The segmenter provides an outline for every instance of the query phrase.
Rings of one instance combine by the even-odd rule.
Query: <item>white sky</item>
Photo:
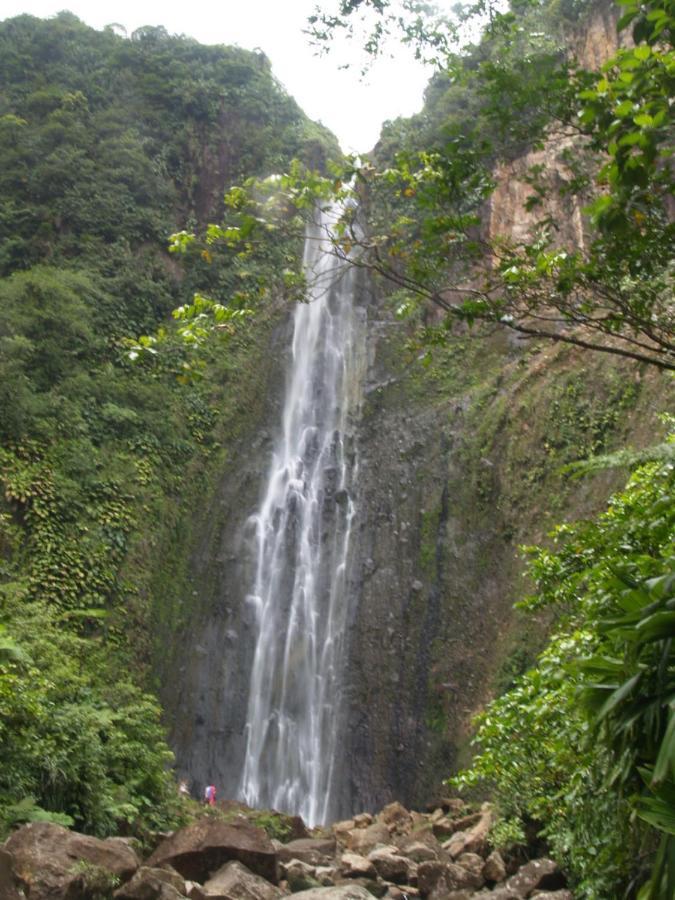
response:
[[[382,122],[403,115],[409,115],[421,108],[423,89],[431,73],[402,50],[398,59],[381,59],[363,82],[359,75],[359,56],[353,69],[341,70],[338,66],[350,52],[356,57],[356,48],[347,48],[317,59],[303,30],[317,0],[222,0],[215,2],[184,0],[177,2],[154,0],[0,0],[0,20],[24,13],[46,18],[66,8],[95,29],[113,23],[121,23],[129,33],[142,25],[163,25],[171,34],[186,34],[205,44],[235,44],[248,49],[261,48],[271,60],[274,74],[312,119],[320,120],[333,131],[346,151],[366,152],[376,144]],[[333,9],[334,0],[326,0],[325,7]]]

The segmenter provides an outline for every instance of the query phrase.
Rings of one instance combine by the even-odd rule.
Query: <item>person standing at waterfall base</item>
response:
[[[211,806],[215,806],[216,802],[216,789],[214,785],[209,785],[205,788],[204,797],[204,802]]]

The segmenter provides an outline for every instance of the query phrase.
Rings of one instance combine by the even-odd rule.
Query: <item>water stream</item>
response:
[[[282,421],[259,511],[248,521],[254,537],[255,575],[248,601],[254,606],[257,636],[250,683],[246,730],[246,753],[239,794],[247,804],[301,815],[310,826],[328,821],[335,787],[336,748],[339,740],[343,659],[347,610],[346,582],[349,547],[355,511],[352,493],[356,464],[349,434],[357,378],[359,318],[353,304],[353,270],[330,253],[325,237],[331,217],[323,212],[307,233],[303,263],[309,284],[308,301],[295,309],[292,354],[287,375]]]

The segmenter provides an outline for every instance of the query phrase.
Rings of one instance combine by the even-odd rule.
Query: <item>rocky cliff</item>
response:
[[[579,354],[569,348],[515,343],[502,334],[455,332],[426,367],[418,360],[409,325],[397,321],[387,296],[363,280],[357,300],[368,312],[368,367],[357,443],[359,462],[356,530],[349,577],[351,605],[345,685],[346,715],[337,815],[377,808],[393,799],[419,806],[438,794],[441,782],[466,757],[471,715],[533,660],[547,623],[522,620],[511,607],[526,591],[519,545],[543,541],[553,524],[598,511],[624,473],[606,472],[574,482],[560,471],[564,464],[629,443],[644,445],[657,433],[667,387],[662,377],[620,361]],[[258,345],[252,366],[258,373],[212,501],[196,513],[189,569],[190,617],[168,663],[178,669],[179,690],[166,686],[163,699],[170,713],[180,772],[199,784],[213,778],[228,797],[235,792],[242,764],[247,685],[253,646],[252,624],[246,605],[245,524],[259,497],[277,421],[289,333],[282,322]],[[501,167],[484,225],[489,232],[519,239],[533,225],[522,209],[531,189],[523,177],[532,164],[541,165],[558,186],[570,176],[563,157],[574,139],[551,135],[543,147]],[[574,37],[581,63],[592,65],[598,53],[604,59],[616,46],[612,14],[603,5],[586,30]],[[576,246],[585,240],[580,210],[572,200],[561,200],[555,211],[562,241]]]

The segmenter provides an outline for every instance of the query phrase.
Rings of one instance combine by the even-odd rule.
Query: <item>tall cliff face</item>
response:
[[[368,372],[357,440],[359,460],[356,530],[349,575],[351,601],[346,678],[347,713],[338,812],[377,807],[395,798],[419,806],[441,790],[441,781],[466,757],[471,715],[531,662],[548,623],[521,619],[512,606],[527,590],[519,546],[546,540],[547,530],[558,522],[588,515],[600,509],[624,473],[608,472],[572,482],[559,469],[568,462],[629,443],[646,444],[658,430],[667,384],[660,376],[629,365],[561,347],[517,344],[498,334],[455,332],[426,368],[407,345],[411,333],[394,316],[388,300],[363,281],[357,300],[368,308]],[[229,446],[228,461],[211,505],[197,515],[190,571],[193,616],[172,659],[179,668],[180,691],[165,690],[180,770],[199,784],[212,777],[227,796],[237,790],[242,764],[247,683],[253,649],[253,630],[244,595],[250,576],[243,563],[244,522],[255,508],[271,448],[269,438],[278,422],[284,351],[263,341],[258,348],[261,376],[255,390],[258,400],[245,412],[241,437]],[[549,137],[541,150],[526,153],[497,169],[497,183],[483,227],[518,241],[535,223],[522,209],[531,189],[524,177],[531,165],[542,165],[558,188],[570,177],[562,152],[574,144]],[[580,60],[588,66],[614,49],[611,15],[604,6],[578,38]],[[560,241],[578,247],[586,238],[579,205],[562,200],[552,212],[561,224]],[[281,327],[274,338],[288,346],[289,333]]]
[[[349,805],[373,808],[395,798],[412,805],[426,803],[441,790],[441,782],[466,758],[470,719],[488,697],[504,687],[531,661],[546,624],[515,616],[512,604],[527,592],[519,546],[546,540],[546,531],[557,522],[582,517],[601,508],[611,490],[620,484],[624,473],[606,473],[574,483],[563,476],[558,467],[576,458],[629,443],[647,442],[656,430],[667,387],[662,377],[551,346],[523,352],[500,337],[456,336],[437,357],[429,370],[405,358],[405,331],[380,305],[371,307],[371,372],[361,432],[361,485],[359,499],[359,534],[353,572],[355,607],[350,638],[348,747],[350,782],[345,788]]]

